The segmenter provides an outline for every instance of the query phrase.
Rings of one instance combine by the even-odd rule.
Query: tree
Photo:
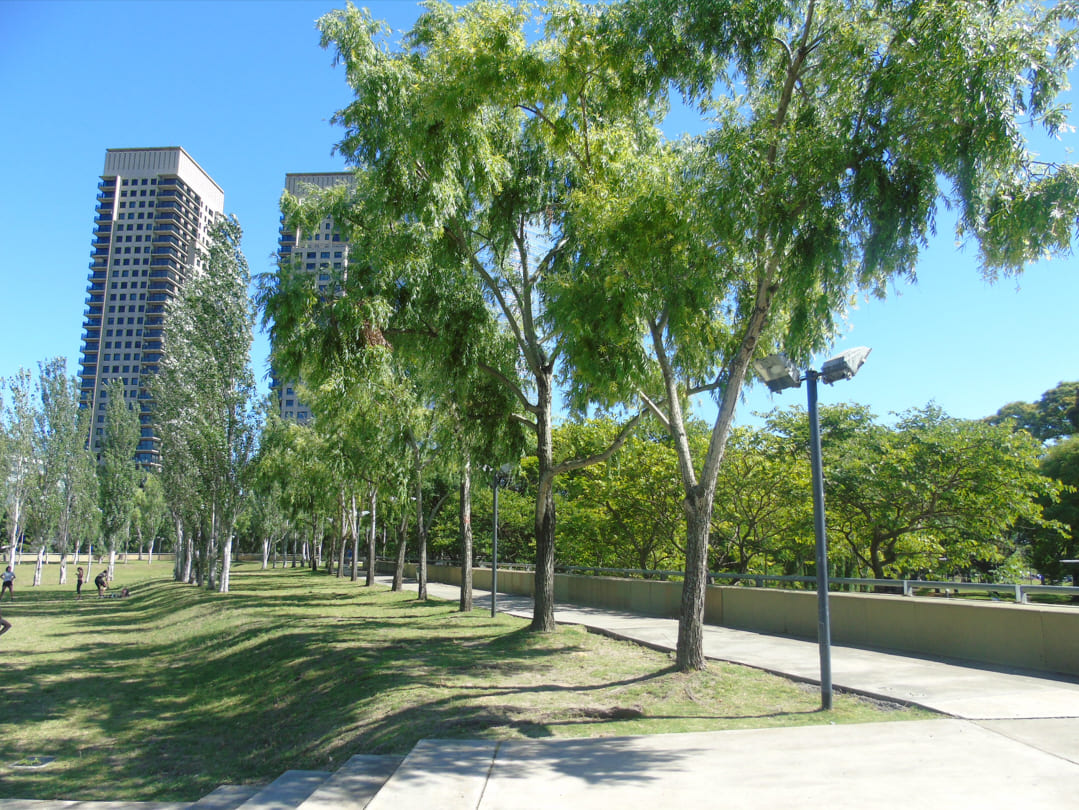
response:
[[[780,350],[802,363],[828,344],[854,292],[883,296],[893,278],[914,278],[917,259],[942,203],[958,212],[958,237],[977,242],[985,277],[1020,272],[1025,262],[1070,248],[1079,203],[1079,174],[1074,167],[1037,164],[1028,153],[1021,126],[1030,119],[1054,134],[1066,121],[1057,99],[1074,56],[1073,5],[1046,7],[1017,2],[845,3],[816,0],[786,3],[701,0],[630,0],[608,6],[589,70],[579,70],[580,82],[592,81],[603,64],[619,71],[605,81],[612,92],[663,99],[672,83],[710,115],[712,127],[704,136],[670,143],[653,130],[628,131],[622,119],[592,117],[587,132],[568,115],[559,115],[554,127],[569,151],[588,143],[617,145],[584,183],[577,183],[549,313],[566,335],[566,356],[582,394],[614,401],[644,395],[673,438],[685,492],[687,556],[677,655],[680,670],[703,667],[702,628],[711,508],[734,413],[754,358]],[[701,392],[713,392],[719,405],[706,455],[695,457],[686,438],[684,401]]]
[[[713,539],[711,557],[717,567],[741,573],[758,572],[771,573],[773,565],[778,566],[780,575],[802,574],[805,563],[813,560],[814,554],[808,446],[769,431],[743,428],[732,431],[723,465],[718,476],[711,532]]]
[[[193,465],[185,474],[196,477],[208,520],[205,530],[203,563],[206,568],[208,585],[223,593],[228,591],[235,523],[239,513],[247,469],[254,451],[255,421],[253,397],[254,381],[249,363],[254,318],[247,292],[250,280],[247,264],[241,249],[242,231],[234,217],[221,220],[212,230],[204,270],[187,281],[176,298],[169,303],[165,325],[163,358],[152,383],[157,423],[162,435],[162,455],[174,451]],[[220,553],[220,578],[215,576]]]
[[[99,473],[102,528],[109,555],[108,576],[113,577],[117,549],[127,546],[139,475],[134,458],[140,435],[139,417],[131,403],[127,400],[124,383],[117,378],[107,385],[103,394],[106,400],[105,424]]]
[[[990,424],[1010,424],[1015,429],[1024,429],[1040,441],[1047,442],[1079,433],[1079,382],[1061,382],[1056,387],[1045,392],[1037,403],[1013,402],[1000,409],[997,414],[987,419]]]
[[[80,408],[77,379],[67,377],[65,359],[57,358],[41,364],[38,387],[41,399],[41,409],[37,412],[36,455],[40,460],[40,489],[38,511],[42,545],[50,540],[60,556],[59,584],[66,584],[67,557],[76,527],[93,522],[98,500],[96,460],[86,444],[90,429],[91,411]]]
[[[653,425],[646,424],[633,436],[629,437],[616,454],[603,464],[589,467],[564,476],[558,488],[565,500],[560,504],[562,533],[560,560],[578,565],[651,569],[677,567],[684,548],[681,488],[676,472],[674,452],[666,436]],[[586,422],[562,425],[556,432],[556,457],[586,455],[607,446],[621,427],[611,419],[597,419]]]
[[[828,518],[831,534],[842,538],[856,560],[876,578],[910,576],[924,570],[935,571],[942,556],[952,569],[970,566],[976,560],[1000,562],[1012,552],[1012,533],[1017,522],[1043,523],[1041,498],[1055,498],[1056,486],[1039,472],[1040,445],[1024,433],[1012,433],[1008,427],[950,418],[932,405],[903,413],[894,428],[875,425],[840,442],[832,441],[826,468]]]
[[[1062,559],[1079,559],[1079,436],[1072,436],[1049,448],[1041,463],[1041,472],[1050,479],[1064,484],[1057,499],[1042,499],[1045,517],[1058,523],[1059,527],[1033,528],[1031,560],[1035,567],[1045,575],[1054,579],[1062,579],[1065,572]]]
[[[155,473],[148,473],[143,476],[140,487],[136,492],[135,507],[135,527],[139,545],[139,559],[141,560],[144,549],[148,548],[148,562],[152,562],[155,542],[169,516],[160,475]]]
[[[36,463],[34,449],[34,421],[35,415],[30,372],[21,368],[16,375],[6,380],[10,401],[4,406],[3,421],[3,459],[5,465],[3,479],[0,484],[3,488],[4,502],[9,539],[8,560],[12,566],[16,563],[27,521],[27,514],[36,478]]]
[[[515,417],[534,435],[539,477],[535,512],[536,570],[534,630],[552,630],[555,520],[554,477],[606,457],[553,461],[552,442],[555,377],[562,351],[560,336],[546,329],[544,281],[561,246],[556,222],[571,184],[572,165],[537,133],[551,123],[542,110],[553,91],[542,82],[542,66],[549,61],[561,77],[571,76],[578,63],[576,50],[589,48],[570,34],[529,44],[530,23],[526,10],[496,3],[476,3],[458,11],[446,4],[431,4],[398,51],[387,51],[380,42],[382,28],[353,5],[320,19],[323,45],[335,47],[357,99],[334,117],[347,131],[339,147],[357,167],[355,185],[332,190],[318,205],[328,206],[336,223],[350,226],[350,241],[361,238],[366,265],[351,267],[339,300],[321,302],[316,315],[290,319],[299,309],[274,305],[275,340],[315,333],[324,355],[345,362],[370,341],[373,328],[390,340],[410,333],[442,357],[459,357],[496,379],[516,401]],[[482,351],[493,343],[477,339],[479,333],[508,344],[508,353]],[[564,98],[562,84],[553,93]]]

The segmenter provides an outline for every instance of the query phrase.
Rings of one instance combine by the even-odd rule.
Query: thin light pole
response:
[[[820,665],[821,695],[821,708],[826,711],[832,709],[833,701],[831,658],[828,565],[822,460],[817,395],[817,384],[819,373],[809,369],[806,373],[810,434],[813,500],[816,553],[818,609],[818,638]]]
[[[491,603],[491,615],[493,619],[496,615],[497,605],[497,579],[498,557],[498,530],[499,512],[498,508],[499,474],[496,470],[494,477],[493,486],[493,535],[492,558]]]

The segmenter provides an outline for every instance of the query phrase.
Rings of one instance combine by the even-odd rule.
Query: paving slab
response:
[[[298,806],[298,810],[364,810],[402,762],[402,757],[391,756],[357,755],[352,757],[315,790],[309,797]]]
[[[401,810],[408,807],[417,810],[476,810],[480,805],[499,743],[493,741],[423,740],[407,755],[392,777],[367,806],[368,810]],[[559,805],[547,805],[547,810]]]
[[[260,791],[263,786],[249,785],[222,785],[189,806],[188,810],[234,810]]]
[[[1074,808],[1079,766],[967,721],[949,720],[731,731],[607,739],[504,742],[498,750],[478,810],[549,810],[553,808],[652,810],[661,807],[711,806],[724,797],[740,806],[764,808],[801,807],[854,810],[927,806]]]
[[[294,810],[331,776],[331,772],[298,770],[288,770],[241,805],[241,810]]]
[[[1079,765],[1079,721],[1071,718],[1042,720],[1035,719],[1025,720],[1009,720],[979,721],[978,725],[1008,738]],[[1079,798],[1075,803],[1079,807]]]

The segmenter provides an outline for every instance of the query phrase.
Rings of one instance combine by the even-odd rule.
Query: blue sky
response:
[[[70,373],[77,373],[97,184],[107,148],[181,146],[225,189],[225,210],[236,215],[245,231],[244,247],[253,275],[271,269],[277,239],[278,203],[286,172],[343,171],[345,162],[331,151],[340,134],[328,119],[350,99],[343,72],[319,46],[315,21],[341,1],[202,2],[198,0],[139,2],[27,2],[0,0],[0,245],[0,378],[54,356],[66,356]],[[1021,278],[989,285],[979,278],[973,249],[959,250],[945,222],[919,267],[917,286],[902,285],[886,302],[861,303],[850,315],[849,328],[836,349],[868,344],[874,352],[856,379],[821,392],[821,402],[859,401],[881,415],[935,402],[953,416],[979,418],[1014,400],[1033,401],[1059,381],[1079,379],[1076,312],[1079,307],[1079,261],[1072,257],[1032,265]],[[397,29],[407,29],[420,10],[413,2],[374,2],[366,5]],[[749,392],[741,413],[804,403],[804,394],[792,392],[773,398],[759,385]],[[1054,144],[1039,139],[1035,146],[1046,158],[1068,161],[1079,136],[1070,133]],[[257,335],[253,355],[256,374],[264,387],[268,341]]]

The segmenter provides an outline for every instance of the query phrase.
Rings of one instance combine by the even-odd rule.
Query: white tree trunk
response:
[[[233,541],[232,531],[227,531],[226,538],[222,551],[222,570],[218,592],[220,593],[228,593],[230,581],[231,563],[231,553]]]
[[[33,578],[33,587],[37,587],[41,585],[42,574],[45,558],[45,549],[44,544],[39,549],[36,561],[34,577]]]

